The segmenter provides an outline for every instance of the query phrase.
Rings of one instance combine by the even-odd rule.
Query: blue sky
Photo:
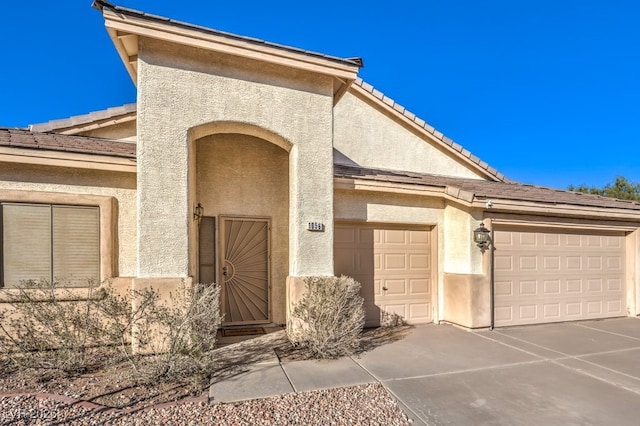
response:
[[[559,188],[572,184],[604,185],[620,174],[638,183],[640,175],[640,2],[629,0],[510,0],[439,0],[384,2],[325,0],[321,2],[209,1],[114,0],[115,4],[221,30],[339,56],[361,56],[366,64],[359,76],[511,178],[523,182]],[[135,89],[106,33],[100,13],[90,7],[91,0],[33,1],[5,2],[2,7],[3,22],[0,26],[0,126],[17,127],[82,114],[136,101]]]

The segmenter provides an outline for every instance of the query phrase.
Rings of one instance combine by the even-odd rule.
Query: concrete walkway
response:
[[[280,363],[275,355],[252,365],[248,371],[211,385],[210,396],[214,402],[228,402],[265,397],[285,393],[380,382],[391,392],[415,424],[477,424],[508,425],[521,424],[568,425],[602,424],[635,425],[640,421],[640,320],[636,318],[618,319],[521,327],[489,331],[471,332],[447,325],[429,325],[416,327],[403,339],[376,348],[357,357],[349,357],[331,361],[299,361]]]

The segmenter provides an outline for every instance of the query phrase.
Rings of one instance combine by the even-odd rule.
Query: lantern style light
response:
[[[194,214],[193,212],[194,220],[200,221],[202,218],[204,213],[204,209],[200,202],[194,208]]]
[[[490,237],[490,231],[486,228],[482,222],[479,227],[473,231],[473,240],[480,249],[482,253],[489,247],[491,238]]]

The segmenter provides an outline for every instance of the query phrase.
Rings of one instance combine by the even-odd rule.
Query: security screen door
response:
[[[221,261],[222,305],[225,325],[233,325],[266,323],[270,321],[269,299],[270,281],[269,249],[270,245],[269,239],[270,223],[269,219],[263,218],[229,217],[222,216],[220,221],[221,229],[221,249],[222,257]]]

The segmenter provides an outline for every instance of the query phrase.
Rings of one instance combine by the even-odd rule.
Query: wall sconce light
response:
[[[480,249],[483,254],[489,246],[491,242],[490,231],[486,228],[482,222],[479,227],[473,231],[473,240]]]
[[[200,221],[202,218],[204,213],[204,209],[200,202],[194,208],[193,217],[194,215],[194,220]]]

